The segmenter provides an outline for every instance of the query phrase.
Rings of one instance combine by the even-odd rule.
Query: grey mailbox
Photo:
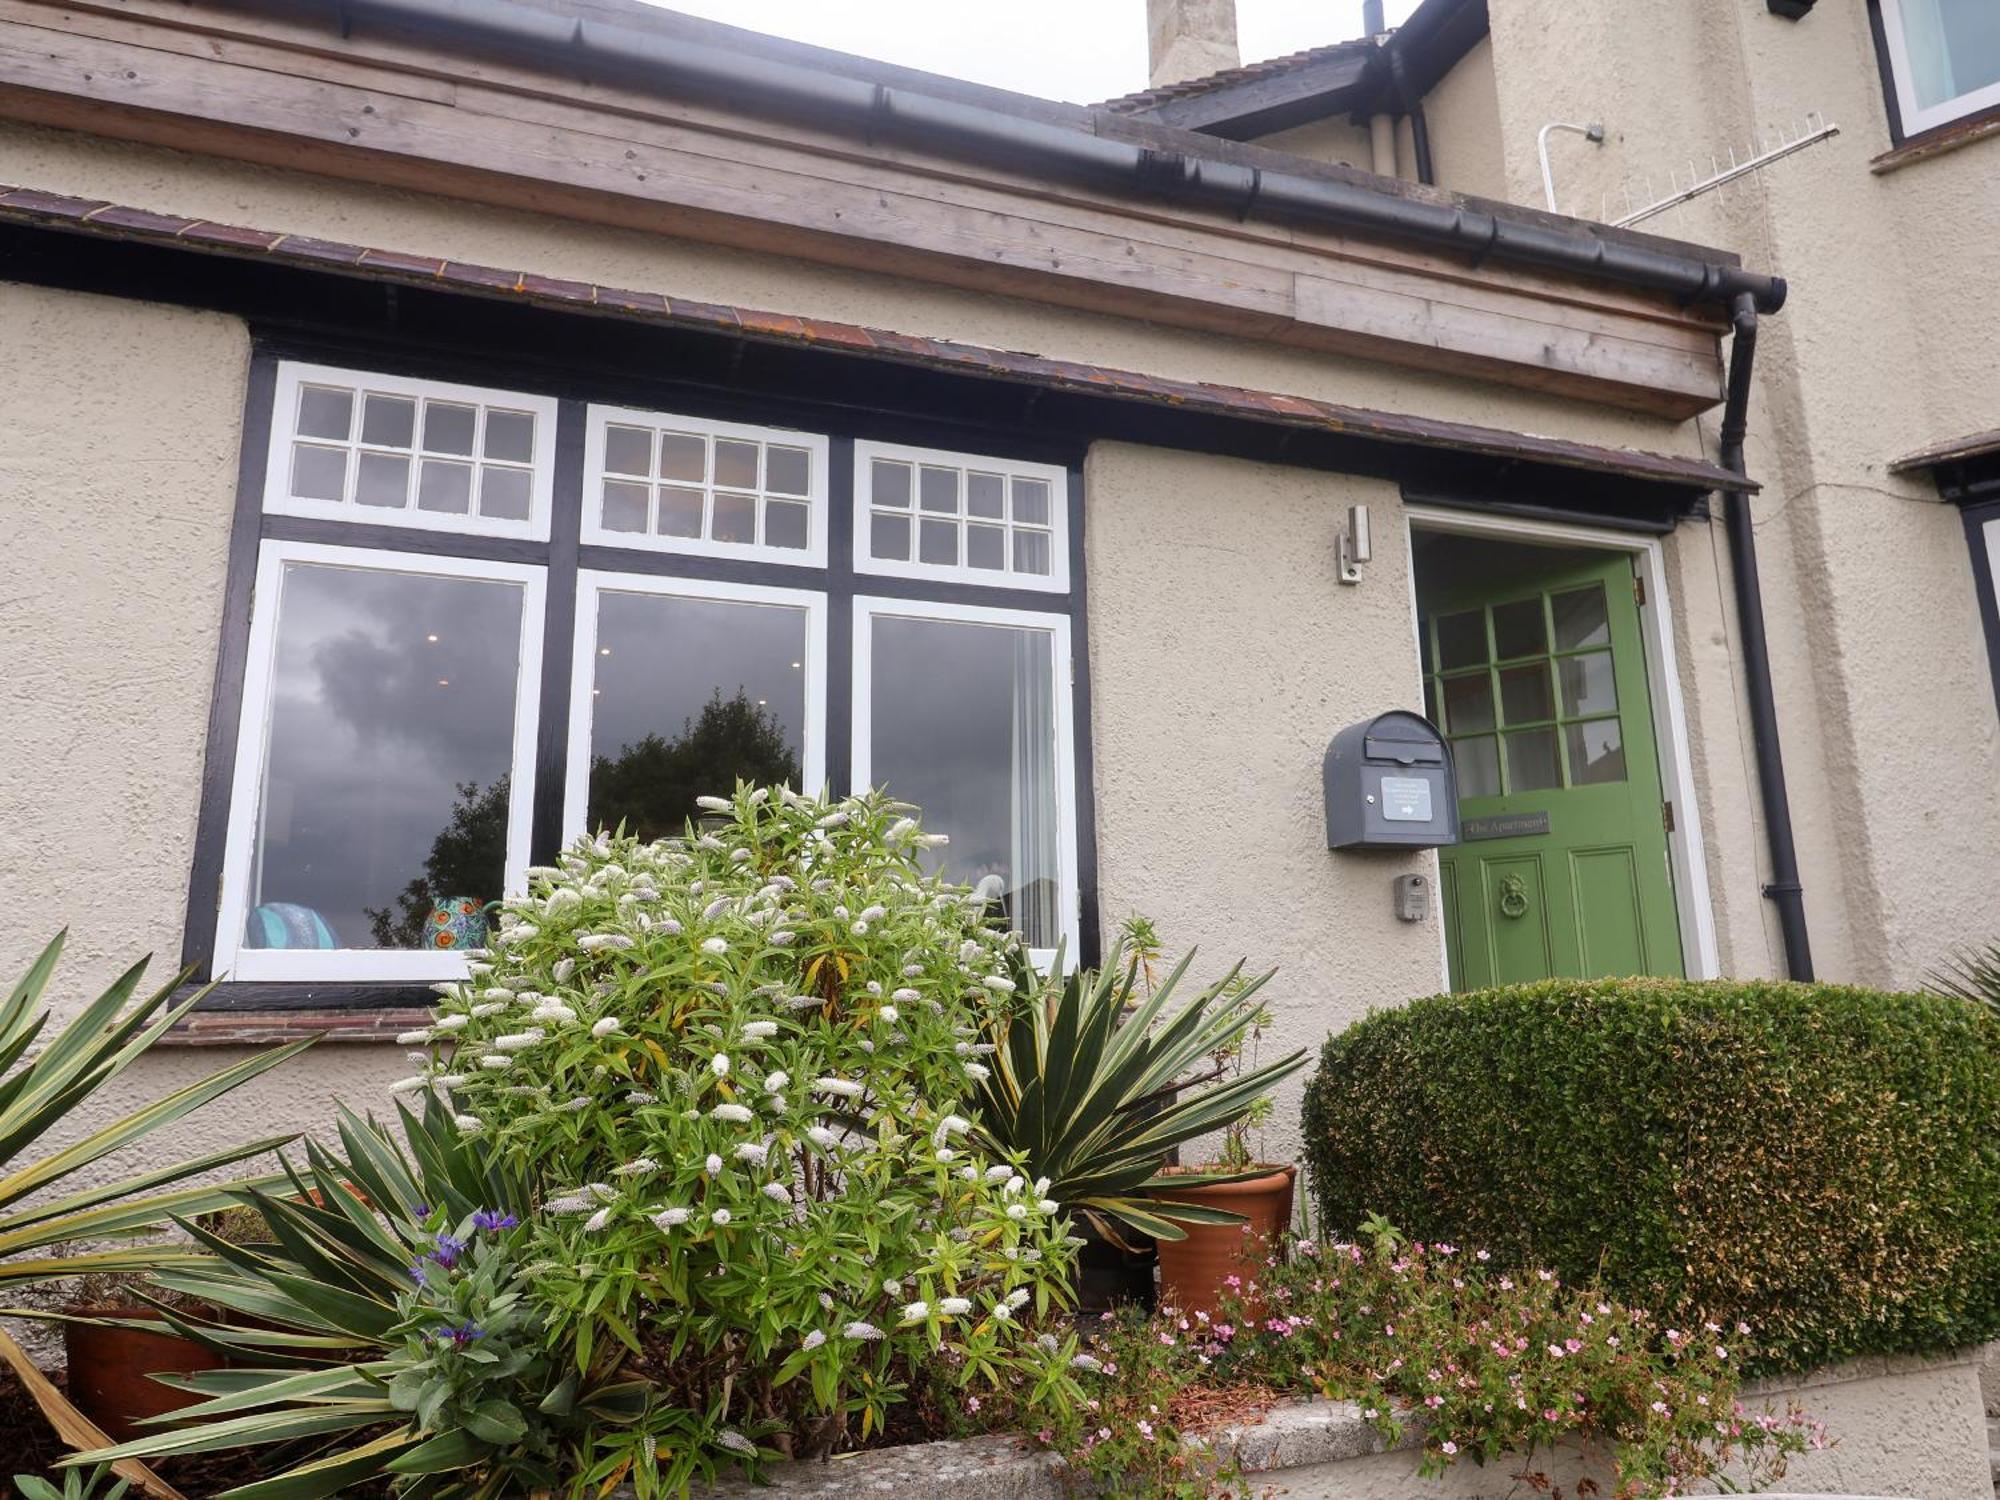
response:
[[[1455,844],[1460,840],[1454,769],[1449,748],[1438,730],[1419,714],[1393,710],[1339,731],[1329,746],[1323,764],[1328,848],[1428,848]]]

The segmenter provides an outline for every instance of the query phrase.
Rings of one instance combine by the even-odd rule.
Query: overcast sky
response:
[[[965,0],[669,0],[668,8],[892,62],[1042,96],[1088,103],[1143,88],[1147,84],[1145,0],[1010,0],[1003,4],[975,4]],[[1246,63],[1359,35],[1361,0],[1237,0],[1240,46]],[[1416,0],[1387,0],[1387,22],[1397,24],[1415,8]]]

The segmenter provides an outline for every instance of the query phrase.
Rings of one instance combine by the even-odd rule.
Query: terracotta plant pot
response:
[[[159,1331],[71,1322],[64,1325],[68,1370],[68,1397],[87,1417],[119,1443],[158,1432],[157,1428],[136,1427],[138,1420],[181,1409],[205,1398],[151,1380],[153,1374],[181,1374],[221,1368],[225,1362],[219,1355],[171,1332],[153,1309],[145,1307],[98,1306],[66,1309],[73,1316],[158,1321]]]
[[[1152,1197],[1203,1205],[1243,1215],[1247,1224],[1185,1224],[1186,1239],[1158,1241],[1162,1305],[1172,1305],[1184,1312],[1216,1312],[1223,1294],[1225,1277],[1238,1276],[1247,1286],[1291,1221],[1296,1167],[1273,1167],[1268,1174],[1241,1182],[1149,1190]]]

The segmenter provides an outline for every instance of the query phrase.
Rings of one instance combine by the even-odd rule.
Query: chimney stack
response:
[[[1363,36],[1372,40],[1386,32],[1384,0],[1363,0],[1362,12],[1363,20]]]
[[[1158,87],[1200,77],[1240,65],[1234,0],[1147,0],[1150,86]]]

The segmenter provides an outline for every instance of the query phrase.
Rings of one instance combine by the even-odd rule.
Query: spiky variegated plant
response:
[[[2000,942],[1978,948],[1962,948],[1949,955],[1942,965],[1928,976],[1927,987],[1934,992],[1952,996],[1985,1006],[2000,1015]]]
[[[1049,1193],[1116,1245],[1127,1246],[1120,1227],[1159,1239],[1184,1239],[1183,1223],[1235,1223],[1241,1217],[1217,1208],[1151,1198],[1148,1187],[1169,1185],[1157,1175],[1175,1146],[1237,1123],[1277,1083],[1304,1064],[1305,1050],[1235,1074],[1214,1059],[1233,1053],[1262,1014],[1254,995],[1271,976],[1242,980],[1241,964],[1173,1010],[1175,994],[1193,956],[1191,952],[1155,987],[1149,979],[1140,995],[1143,959],[1116,943],[1101,969],[1073,974],[1057,984],[1023,971],[1016,979],[1030,999],[995,1031],[991,1075],[981,1082],[980,1123],[999,1151],[1025,1153],[1027,1169],[1050,1178]],[[1247,1180],[1262,1173],[1254,1171],[1175,1174],[1173,1187]]]
[[[42,999],[60,958],[66,934],[56,936],[0,1005],[0,1295],[36,1283],[86,1274],[140,1272],[197,1260],[197,1252],[151,1246],[114,1245],[66,1257],[47,1253],[71,1242],[114,1241],[165,1226],[171,1216],[204,1213],[228,1205],[234,1185],[175,1186],[274,1150],[294,1137],[289,1134],[251,1141],[65,1195],[49,1196],[59,1184],[295,1056],[306,1043],[259,1053],[127,1113],[48,1155],[30,1156],[38,1142],[125,1070],[203,997],[170,1004],[176,982],[135,1001],[148,961],[133,965],[33,1056],[28,1055],[52,1020]],[[95,1433],[52,1389],[35,1394],[66,1435]],[[22,1371],[32,1368],[17,1343],[0,1331],[0,1359]],[[0,1307],[0,1315],[38,1316],[37,1310]],[[158,1493],[164,1491],[149,1474],[140,1480]]]
[[[257,1242],[233,1243],[190,1221],[183,1226],[210,1252],[198,1263],[159,1272],[157,1286],[221,1312],[208,1319],[163,1307],[163,1314],[180,1333],[230,1357],[233,1367],[170,1381],[209,1399],[161,1419],[175,1428],[70,1461],[163,1457],[280,1444],[271,1475],[230,1490],[217,1500],[308,1500],[372,1478],[397,1477],[403,1494],[433,1500],[474,1500],[568,1489],[589,1460],[581,1438],[596,1427],[632,1421],[646,1407],[644,1384],[617,1379],[617,1353],[580,1372],[551,1350],[518,1261],[531,1194],[525,1175],[461,1132],[433,1095],[421,1116],[399,1105],[406,1150],[378,1125],[341,1110],[339,1154],[309,1139],[304,1148],[311,1175],[297,1174],[284,1195],[246,1190],[233,1199],[260,1227]]]

